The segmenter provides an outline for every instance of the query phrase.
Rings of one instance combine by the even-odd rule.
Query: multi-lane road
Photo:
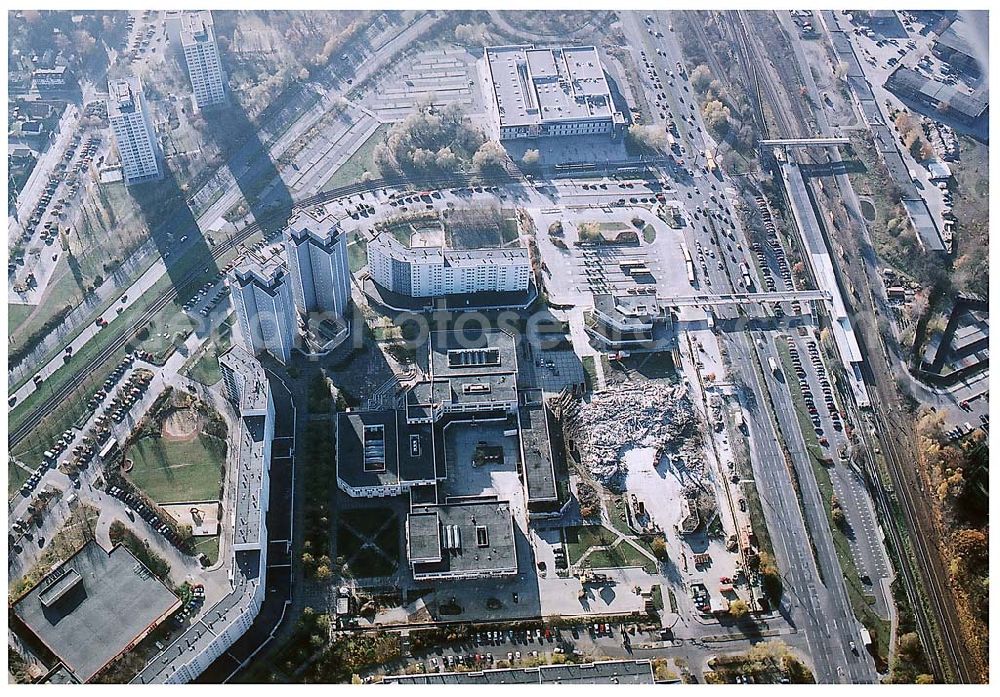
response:
[[[798,629],[807,633],[818,680],[826,682],[872,682],[877,678],[873,663],[863,648],[860,631],[848,598],[825,509],[786,384],[766,377],[756,366],[765,365],[772,354],[771,337],[755,343],[745,331],[725,335],[737,376],[754,390],[758,407],[751,415],[755,477],[786,584],[785,609]],[[623,19],[631,45],[643,51],[665,83],[670,77],[678,84],[685,79],[673,75],[681,54],[668,28],[668,13],[654,13],[654,24],[645,24],[632,12]],[[740,255],[727,254],[715,234],[696,234],[704,246],[718,250],[727,268],[709,270],[713,288],[732,288],[731,278],[740,278],[741,272],[737,267],[749,254],[749,243],[729,205],[711,201],[713,176],[696,174],[695,196],[689,205],[709,210],[726,210],[735,223]],[[673,88],[666,93],[681,138],[692,154],[714,148],[698,112],[690,107],[690,99],[680,102],[681,95],[692,95],[692,91]],[[784,454],[775,446],[782,438],[789,443],[789,454],[802,490],[803,506],[796,505],[794,497],[773,494],[795,490]],[[779,417],[774,421],[765,414],[768,394]],[[856,508],[870,512],[870,504]]]

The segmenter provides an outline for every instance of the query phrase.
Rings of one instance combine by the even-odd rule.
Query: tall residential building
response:
[[[142,92],[140,81],[136,76],[109,82],[108,115],[121,162],[124,180],[126,185],[155,180],[160,176],[157,154],[158,148],[149,110]]]
[[[279,256],[275,255],[265,259],[249,254],[247,259],[230,273],[231,299],[237,316],[245,347],[255,355],[266,351],[283,363],[287,363],[290,358],[296,331],[296,322],[291,287],[286,269]]]
[[[223,102],[225,98],[224,79],[210,11],[184,12],[181,23],[180,41],[190,77],[197,107],[201,109]]]
[[[285,243],[296,307],[303,314],[317,312],[336,315],[337,319],[344,316],[351,298],[351,277],[348,263],[347,236],[336,220],[329,216],[320,218],[308,211],[302,211],[291,220],[286,232]]]
[[[528,250],[522,247],[496,249],[456,250],[434,247],[405,247],[390,234],[383,232],[369,242],[368,249],[369,267],[373,280],[386,290],[412,297],[438,297],[446,295],[486,292],[509,292],[526,291],[530,286],[531,269]]]

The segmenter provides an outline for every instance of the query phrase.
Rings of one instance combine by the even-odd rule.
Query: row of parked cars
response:
[[[151,506],[138,496],[117,486],[110,486],[107,491],[112,496],[119,499],[125,504],[127,513],[131,518],[136,513],[161,535],[175,546],[180,548],[182,541],[180,537],[165,521],[161,520]]]
[[[153,372],[142,369],[134,372],[116,394],[109,406],[105,415],[99,415],[95,421],[98,425],[107,426],[106,421],[108,417],[116,423],[121,423],[131,408],[142,396],[146,391],[153,377]]]
[[[204,604],[205,600],[205,593],[203,584],[195,584],[192,588],[191,595],[180,609],[173,615],[172,620],[175,626],[179,628],[186,624],[190,618],[197,616]]]
[[[790,355],[811,420],[821,445],[829,445],[828,439],[824,435],[822,424],[811,388],[807,380],[801,357],[793,340],[788,337],[788,346]],[[809,357],[823,393],[826,408],[829,414],[833,427],[837,431],[841,431],[843,427],[840,414],[836,406],[831,384],[826,373],[824,365],[820,356],[817,343],[810,338],[806,343]]]
[[[220,289],[216,288],[216,283],[225,275],[221,271],[214,281],[207,282],[200,288],[198,292],[183,305],[184,311],[192,311],[198,303],[216,291],[204,307],[199,310],[199,314],[203,317],[207,317],[218,304],[228,297],[231,291],[228,286],[224,286]]]

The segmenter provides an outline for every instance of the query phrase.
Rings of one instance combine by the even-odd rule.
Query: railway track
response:
[[[934,524],[928,509],[915,493],[914,472],[905,463],[916,461],[911,431],[897,435],[899,426],[886,412],[886,406],[898,408],[892,377],[876,362],[866,360],[863,368],[866,383],[874,393],[872,411],[876,437],[884,453],[892,485],[905,520],[906,530],[901,530],[893,502],[887,494],[883,479],[870,448],[865,449],[867,473],[882,522],[900,559],[899,571],[929,663],[937,676],[969,683],[974,672],[968,664],[968,654],[962,650],[963,642],[956,610],[938,550],[934,545]],[[782,107],[771,80],[762,80],[757,67],[765,58],[754,48],[749,29],[741,12],[733,11],[730,15],[733,32],[753,90],[762,133],[767,134],[768,130],[763,104],[765,92],[771,103],[774,117],[785,136],[793,136],[798,130]],[[859,318],[853,307],[848,307],[856,326],[867,329],[867,323]],[[916,570],[909,564],[909,549],[916,564]],[[836,269],[840,281],[841,270]]]

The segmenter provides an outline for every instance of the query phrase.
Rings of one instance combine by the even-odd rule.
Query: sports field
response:
[[[214,438],[199,434],[187,440],[170,440],[166,438],[145,437],[130,448],[126,456],[133,461],[133,466],[126,476],[157,503],[217,500],[219,492],[221,467],[225,460],[225,444]]]

